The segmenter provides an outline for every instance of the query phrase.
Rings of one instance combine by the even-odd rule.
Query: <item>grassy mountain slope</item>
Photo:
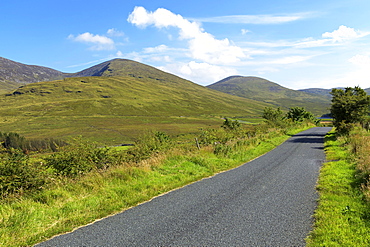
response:
[[[307,89],[302,89],[297,91],[308,93],[311,94],[318,95],[331,98],[330,91],[331,93],[331,89],[314,88],[311,88]]]
[[[293,107],[303,107],[317,115],[321,115],[328,112],[328,108],[330,105],[330,98],[328,97],[292,90],[281,86],[277,84],[261,78],[255,77],[231,76],[206,87],[230,94],[272,104],[286,109]]]
[[[312,88],[308,89],[303,89],[298,91],[300,91],[312,94],[321,95],[328,97],[332,98],[331,97],[331,93],[330,95],[331,89]],[[363,89],[366,91],[366,93],[370,95],[370,88]],[[343,87],[342,89],[344,89]]]
[[[91,69],[88,74],[95,74],[98,70],[101,76],[76,77],[53,81],[33,83],[21,87],[11,93],[0,96],[0,128],[2,132],[15,131],[30,137],[60,137],[81,135],[108,144],[117,144],[130,141],[139,133],[146,129],[162,130],[171,133],[187,133],[195,131],[200,127],[215,126],[220,126],[223,120],[219,116],[228,116],[259,117],[267,104],[215,91],[156,69],[152,67],[128,60],[112,60],[99,68]],[[105,73],[114,76],[104,76]]]
[[[38,82],[43,81],[48,81],[63,78],[66,74],[59,71],[44,67],[40,66],[31,65],[27,65],[10,60],[0,57],[0,93],[8,92],[17,88],[22,85],[30,83]]]

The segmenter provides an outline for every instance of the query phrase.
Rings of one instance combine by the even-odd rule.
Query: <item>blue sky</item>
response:
[[[292,89],[345,87],[350,86],[370,87],[370,0],[364,0],[282,0],[278,1],[266,0],[231,0],[227,1],[191,0],[183,1],[163,0],[159,1],[95,0],[2,0],[0,4],[0,56],[22,63],[49,67],[65,72],[75,72],[114,58],[127,58],[153,66],[203,85],[209,85],[230,75],[255,76],[262,77]]]

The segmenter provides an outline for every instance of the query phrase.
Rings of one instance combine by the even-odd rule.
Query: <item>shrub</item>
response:
[[[82,141],[81,138],[73,140],[70,144],[64,147],[58,152],[54,153],[45,159],[46,163],[48,167],[52,167],[58,175],[71,176],[75,176],[83,174],[88,172],[94,169],[103,169],[109,166],[109,164],[115,163],[111,156],[109,154],[109,148],[98,148],[97,143],[91,143],[86,141]]]
[[[319,122],[319,120],[315,118],[313,114],[312,113],[307,111],[302,107],[294,107],[290,109],[289,110],[286,114],[286,118],[291,120],[294,122],[302,122],[305,120],[311,121],[313,123],[317,125]]]
[[[29,160],[29,157],[18,150],[12,149],[11,152],[2,153],[0,160],[0,191],[1,197],[5,197],[11,194],[17,194],[22,193],[26,191],[32,190],[39,189],[46,183],[46,170],[44,166],[40,163],[36,163],[32,164]]]
[[[216,144],[214,148],[214,154],[218,155],[225,156],[229,155],[233,150],[233,149],[230,145],[224,144]]]
[[[238,130],[241,126],[239,121],[237,120],[232,120],[228,118],[225,118],[224,122],[221,127],[225,129],[226,130]]]
[[[263,118],[264,118],[266,123],[272,126],[278,126],[282,127],[286,125],[284,114],[280,108],[279,106],[276,110],[270,107],[266,107],[263,112],[262,117]]]
[[[172,145],[172,141],[169,135],[163,132],[156,131],[154,132],[149,132],[145,134],[135,142],[135,146],[127,151],[127,161],[132,162],[136,162],[136,163],[149,158],[154,154],[157,154],[162,151],[168,150]]]

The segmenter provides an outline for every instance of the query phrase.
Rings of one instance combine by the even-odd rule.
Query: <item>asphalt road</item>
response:
[[[312,228],[313,220],[312,216],[317,203],[318,196],[315,187],[320,167],[325,158],[323,147],[323,137],[331,129],[317,127],[300,133],[270,152],[256,159],[237,168],[200,181],[155,198],[150,201],[115,215],[78,229],[70,233],[55,237],[36,246],[192,246],[304,246],[306,237]]]

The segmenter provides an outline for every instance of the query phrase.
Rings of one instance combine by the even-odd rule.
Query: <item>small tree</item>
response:
[[[239,121],[237,120],[232,120],[228,118],[225,118],[225,120],[223,124],[220,126],[226,130],[236,130],[240,128],[240,126],[241,126]]]
[[[332,89],[331,93],[332,97],[331,113],[333,118],[333,124],[337,129],[338,133],[343,134],[348,134],[353,127],[355,123],[363,123],[365,119],[369,112],[370,98],[364,90],[357,86],[356,88],[348,87],[344,89]]]
[[[317,124],[318,121],[311,112],[306,111],[303,107],[293,107],[287,112],[286,117],[288,119],[290,119],[294,122],[301,122],[306,119],[311,121],[316,124]]]
[[[282,111],[279,106],[276,110],[270,107],[266,107],[263,112],[262,117],[263,118],[269,123],[271,123],[277,125],[278,125],[283,121],[284,117],[284,116]]]

